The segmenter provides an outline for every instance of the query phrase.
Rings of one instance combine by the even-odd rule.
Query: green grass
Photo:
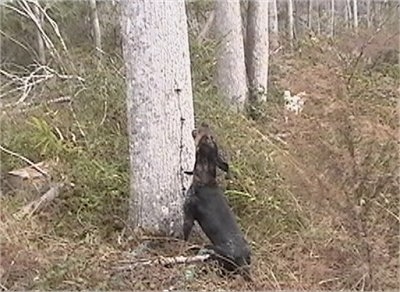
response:
[[[324,51],[326,47],[340,44],[321,42],[301,44],[302,53],[276,56],[271,63],[271,81],[267,104],[256,106],[252,120],[245,115],[232,113],[221,101],[212,82],[215,59],[213,55],[215,44],[208,42],[191,47],[195,116],[196,124],[206,120],[211,126],[233,172],[231,181],[221,180],[227,197],[253,248],[253,268],[258,288],[352,289],[361,277],[359,267],[370,263],[363,254],[366,244],[376,256],[371,263],[376,270],[382,267],[383,277],[369,284],[378,288],[394,287],[393,262],[396,252],[398,201],[396,194],[398,182],[392,174],[397,170],[397,144],[391,137],[363,131],[362,124],[370,120],[373,129],[380,125],[391,134],[399,128],[394,111],[397,65],[369,71],[362,67],[355,72],[349,89],[336,92],[333,98],[345,106],[323,116],[324,110],[330,106],[329,102],[307,105],[311,109],[289,125],[283,123],[282,80],[306,66],[307,70],[321,70],[317,65],[329,57],[326,67],[334,66],[341,73],[340,82],[344,82],[350,71],[331,52]],[[136,248],[135,238],[123,236],[118,240],[127,217],[129,202],[129,168],[124,79],[120,73],[121,61],[117,56],[100,66],[84,52],[76,50],[72,59],[81,61],[78,71],[86,82],[52,80],[38,90],[46,97],[72,96],[73,103],[43,107],[21,114],[1,117],[1,137],[2,145],[34,161],[47,160],[56,161],[55,177],[71,184],[46,210],[30,219],[17,221],[12,215],[22,206],[17,197],[1,197],[2,222],[0,230],[4,237],[1,242],[6,268],[14,260],[16,265],[1,279],[5,286],[23,289],[104,289],[165,288],[169,285],[183,289],[252,289],[237,278],[228,283],[211,272],[207,273],[200,267],[182,267],[162,268],[154,266],[125,273],[112,273],[112,267],[127,256],[122,252]],[[161,238],[155,254],[182,254],[182,242],[165,243]],[[1,153],[1,173],[24,166],[20,159]],[[346,160],[352,147],[356,150],[358,162],[356,166],[357,175],[351,176],[345,171],[353,165]],[[292,135],[285,145],[274,136],[284,130]],[[367,229],[367,239],[361,238],[357,225]],[[355,212],[363,199],[368,207],[360,213]],[[349,114],[355,117],[353,128],[347,128]],[[191,280],[186,279],[187,269],[193,270],[196,276]],[[316,179],[323,173],[322,183]],[[327,80],[312,80],[316,84]],[[327,93],[314,91],[314,95]]]

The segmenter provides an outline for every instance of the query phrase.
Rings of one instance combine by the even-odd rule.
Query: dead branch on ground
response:
[[[34,213],[43,208],[56,198],[59,195],[63,185],[62,183],[52,185],[49,190],[39,198],[36,200],[31,202],[23,207],[16,215],[19,218],[23,218],[26,216],[31,217]]]
[[[199,255],[187,257],[183,256],[169,257],[161,257],[154,259],[133,260],[129,260],[121,261],[124,265],[112,268],[117,271],[131,271],[135,269],[135,268],[139,266],[160,265],[167,266],[175,264],[187,264],[192,263],[203,262],[211,257],[210,253],[205,255]]]
[[[2,111],[2,114],[8,114],[23,113],[34,110],[46,105],[55,104],[69,103],[72,101],[71,97],[67,96],[63,97],[61,97],[45,101],[43,103],[37,102],[23,102],[19,104],[11,103],[7,104],[3,106],[0,106],[0,111]]]
[[[0,146],[0,150],[8,154],[18,158],[29,164],[33,168],[39,172],[47,178],[50,178],[50,176],[47,172],[43,170],[39,167],[33,162],[27,158],[23,156],[22,155],[7,149],[1,145]]]

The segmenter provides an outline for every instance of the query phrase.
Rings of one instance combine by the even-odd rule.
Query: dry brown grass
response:
[[[311,226],[319,230],[324,230],[323,242],[317,243],[313,237],[301,236],[305,245],[316,244],[313,252],[319,259],[315,270],[315,262],[308,257],[299,259],[299,265],[304,265],[307,272],[302,274],[312,276],[306,281],[319,284],[312,288],[337,289],[393,289],[398,287],[398,251],[399,243],[398,150],[397,146],[398,120],[396,113],[396,91],[398,86],[395,75],[390,82],[378,82],[387,77],[386,73],[368,72],[360,70],[356,72],[352,85],[348,86],[348,69],[342,59],[337,56],[336,51],[347,53],[341,46],[350,44],[348,38],[332,48],[324,48],[318,53],[314,48],[306,49],[300,54],[305,59],[309,53],[314,58],[325,58],[324,64],[302,63],[280,82],[281,87],[297,93],[303,91],[308,93],[305,109],[300,117],[291,116],[288,123],[278,118],[273,125],[274,130],[281,133],[286,132],[288,152],[298,163],[299,169],[294,168],[286,157],[281,156],[277,163],[291,188],[312,214]],[[382,40],[384,34],[366,48],[369,53],[377,55],[389,49]],[[352,46],[356,49],[364,44],[370,36],[367,35],[358,39]],[[282,113],[281,109],[269,110],[270,114],[277,116]],[[368,82],[363,74],[370,74]],[[286,61],[282,59],[280,65]]]
[[[348,49],[352,40],[346,39],[333,44],[323,40],[311,45],[305,45],[302,51],[275,57],[272,67],[281,69],[272,75],[276,88],[308,93],[305,109],[300,116],[290,116],[288,124],[284,122],[282,106],[277,96],[272,96],[255,122],[242,116],[230,116],[216,99],[211,89],[196,89],[196,120],[207,120],[213,127],[219,142],[229,158],[235,177],[231,182],[224,181],[228,197],[252,245],[253,255],[252,273],[256,283],[247,285],[240,277],[221,278],[211,266],[205,264],[139,267],[133,271],[119,272],[113,270],[136,249],[141,241],[128,232],[121,236],[121,227],[114,226],[115,217],[123,223],[126,216],[127,165],[123,156],[127,154],[122,108],[120,104],[109,108],[103,128],[86,123],[103,119],[104,100],[102,95],[121,96],[122,84],[111,85],[111,75],[101,73],[86,84],[96,89],[81,102],[92,101],[77,117],[85,129],[90,146],[86,149],[83,143],[65,150],[56,148],[54,152],[62,154],[60,171],[76,184],[75,190],[69,190],[48,209],[30,219],[18,220],[13,215],[22,205],[16,197],[1,197],[1,258],[0,281],[7,289],[94,289],[117,290],[174,289],[206,290],[318,289],[395,289],[398,285],[399,231],[398,162],[397,135],[399,128],[395,108],[398,85],[391,72],[367,71],[362,63],[349,86],[347,82],[350,71],[348,60],[355,57]],[[186,242],[164,239],[152,239],[153,247],[139,256],[145,258],[189,254]],[[4,140],[34,157],[40,157],[39,150],[25,144],[31,140],[12,135],[11,131],[2,135]],[[52,125],[57,125],[63,133],[78,133],[68,111],[59,110]],[[23,132],[23,124],[16,123],[5,129]],[[1,171],[19,163],[6,159]],[[373,43],[375,55],[379,55],[380,40]],[[362,33],[353,45],[360,46],[365,40]],[[276,135],[286,133],[284,145]],[[191,243],[202,243],[200,238],[192,238]]]

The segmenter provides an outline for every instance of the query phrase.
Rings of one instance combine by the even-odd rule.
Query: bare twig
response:
[[[53,55],[55,53],[59,59],[60,60],[62,60],[55,48],[54,44],[48,36],[44,31],[40,23],[40,21],[32,10],[27,3],[27,2],[23,0],[19,2],[21,9],[19,9],[16,7],[11,5],[3,4],[2,5],[7,8],[12,10],[17,13],[33,21],[40,33],[47,47],[51,49],[50,53]]]
[[[47,12],[48,8],[48,6],[42,7],[34,0],[28,0],[33,4],[38,6],[38,7],[41,11],[43,15],[52,28],[56,35],[65,53],[68,57],[70,61],[70,65],[74,72],[77,72],[74,62],[71,61],[71,58],[65,42],[60,32],[57,22],[49,16]],[[60,56],[56,50],[54,49],[55,52],[59,58],[59,59],[62,64],[62,60]]]
[[[69,53],[65,42],[61,35],[60,31],[56,22],[49,16],[47,12],[48,8],[47,6],[43,8],[38,2],[37,0],[19,0],[18,3],[18,7],[16,6],[3,3],[1,5],[29,19],[33,22],[42,38],[44,42],[45,47],[49,49],[49,53],[63,65],[65,60],[61,57],[49,35],[45,32],[43,28],[41,19],[37,17],[37,12],[43,16],[43,20],[45,19],[55,33],[57,39],[61,45],[63,51],[64,51],[68,57]],[[73,62],[69,62],[75,72],[77,71]],[[33,4],[33,8],[29,4]]]
[[[107,115],[107,102],[105,99],[104,104],[104,112],[103,117],[100,123],[100,126],[103,125],[106,119]]]
[[[83,132],[83,127],[81,125],[79,121],[72,105],[72,103],[69,103],[70,110],[74,120],[75,120],[76,123],[80,133],[85,139],[86,144],[87,143],[86,139],[86,135],[84,131]],[[74,98],[76,98],[81,92],[85,90],[85,88],[81,88],[78,92],[75,93]]]
[[[0,110],[4,110],[16,107],[20,108],[25,107],[35,107],[39,106],[52,104],[54,103],[58,103],[71,102],[71,97],[67,96],[63,97],[61,97],[57,98],[42,102],[24,102],[17,104],[13,103],[9,103],[5,105],[1,106],[0,105]]]
[[[72,101],[70,97],[62,97],[47,101],[46,101],[42,103],[36,103],[38,102],[32,103],[23,103],[18,105],[12,104],[8,104],[2,107],[0,105],[0,110],[2,115],[6,115],[21,114],[33,111],[42,107],[46,105],[54,104],[58,104],[69,103]],[[15,106],[18,108],[10,110],[8,109],[13,106]]]
[[[360,49],[360,52],[352,65],[353,70],[347,80],[347,88],[349,88],[351,82],[354,76],[359,63],[361,59],[365,52],[365,50],[379,34],[379,33],[387,22],[389,21],[390,17],[390,15],[388,15],[378,26],[378,27],[373,35],[363,43]]]
[[[40,64],[44,65],[46,62],[46,58],[45,47],[43,39],[41,34],[39,30],[37,30],[37,36],[38,48],[38,52]],[[35,3],[34,8],[33,6],[35,15],[38,20],[40,25],[43,26],[43,15],[40,11],[39,9],[39,5],[36,0]]]
[[[275,49],[275,50],[270,53],[272,55],[274,55],[278,53],[283,47],[284,46],[279,46],[279,47]]]
[[[12,81],[12,83],[15,83],[19,85],[12,89],[0,95],[0,99],[1,98],[10,94],[17,91],[22,91],[22,95],[16,103],[23,103],[26,99],[33,87],[33,86],[43,82],[52,78],[55,76],[63,80],[76,79],[82,82],[86,81],[82,77],[73,75],[69,75],[61,74],[57,72],[53,69],[47,66],[43,66],[39,66],[29,73],[29,75],[20,77],[4,70],[0,69],[0,73]],[[43,74],[38,74],[39,70]]]
[[[18,218],[22,218],[26,216],[30,217],[41,208],[45,207],[48,203],[54,200],[60,193],[61,187],[62,189],[63,185],[61,182],[50,187],[50,189],[44,194],[41,197],[36,200],[31,202],[23,207],[16,215]]]
[[[0,282],[0,286],[3,290],[4,291],[9,291],[9,289],[1,283]]]
[[[20,42],[16,39],[14,38],[10,35],[1,30],[0,29],[0,34],[1,34],[5,37],[9,39],[16,44],[22,48],[27,52],[30,52],[34,50],[32,49],[34,48],[30,47],[31,51],[29,49],[27,46]]]
[[[18,158],[29,164],[30,166],[39,172],[46,177],[49,178],[50,176],[47,172],[43,170],[39,167],[33,162],[27,158],[17,153],[7,149],[0,145],[0,150],[8,154]]]
[[[33,0],[29,0],[29,2],[33,3],[34,5],[38,6],[38,7],[46,18],[46,19],[50,24],[57,36],[65,52],[68,53],[68,50],[64,40],[61,35],[60,31],[57,24],[47,13],[47,9],[46,7],[44,8],[39,5],[37,1]]]
[[[156,264],[166,266],[174,264],[186,264],[190,263],[203,262],[208,259],[209,259],[211,255],[209,254],[205,254],[207,255],[199,255],[188,257],[183,256],[169,257],[160,257],[155,259],[143,260],[138,260],[134,262],[130,261],[130,262],[131,263],[120,266],[114,268],[114,270],[121,271],[129,271],[133,270],[137,267],[139,266],[143,266],[156,265]]]
[[[214,20],[215,14],[215,10],[211,11],[209,16],[204,26],[198,35],[196,39],[196,42],[201,43],[204,39],[206,35],[210,29]]]

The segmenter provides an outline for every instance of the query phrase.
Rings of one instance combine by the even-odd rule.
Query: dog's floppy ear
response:
[[[223,160],[219,154],[218,153],[216,160],[216,164],[218,167],[219,168],[227,173],[229,172],[229,167],[228,163]]]

